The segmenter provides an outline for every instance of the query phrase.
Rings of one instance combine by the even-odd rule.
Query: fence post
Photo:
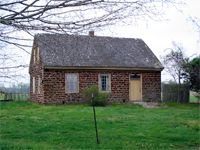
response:
[[[97,128],[96,117],[94,103],[94,99],[93,94],[92,92],[92,96],[93,108],[94,116],[95,126],[96,132],[97,144],[100,144],[98,138],[98,133]]]

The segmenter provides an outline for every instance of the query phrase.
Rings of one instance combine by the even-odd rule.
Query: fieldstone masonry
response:
[[[109,100],[111,102],[116,102],[129,101],[129,76],[136,73],[141,75],[142,85],[142,102],[161,102],[161,72],[163,69],[162,65],[143,41],[139,39],[128,39],[100,37],[73,36],[65,35],[61,36],[64,38],[57,38],[57,35],[48,35],[37,35],[34,40],[33,47],[29,69],[30,77],[30,91],[31,101],[32,101],[44,104],[58,104],[81,103],[86,102],[81,95],[84,88],[92,84],[99,85],[99,74],[109,74],[110,76],[111,88]],[[79,82],[79,93],[66,93],[66,73],[77,73]],[[90,66],[90,69],[79,69],[83,63],[86,66]],[[88,62],[88,55],[93,52],[95,57],[91,56],[92,61]],[[86,46],[82,46],[86,40],[91,41],[85,43],[90,43],[89,48]],[[64,69],[65,66],[69,68],[71,67],[68,63],[68,61],[73,64],[73,69]],[[53,69],[45,69],[45,66],[52,66],[50,67],[58,66]],[[114,70],[108,70],[107,66],[113,65],[109,67]],[[77,40],[76,45],[73,45],[76,38]],[[108,59],[104,59],[106,53]],[[115,61],[123,55],[119,61]],[[104,66],[101,70],[97,68]],[[66,44],[71,48],[67,49]],[[112,58],[111,53],[107,53],[107,51],[112,52]],[[71,58],[73,58],[73,62],[70,62]],[[137,70],[135,69],[139,66],[141,67]],[[126,66],[130,70],[125,70]],[[96,63],[94,67],[92,63]],[[131,72],[130,68],[134,68]],[[80,55],[82,59],[79,59]],[[71,54],[70,57],[67,55]],[[137,64],[137,66],[133,65]]]
[[[110,102],[116,102],[129,101],[129,75],[137,73],[142,75],[142,101],[147,102],[161,102],[161,72],[159,71],[117,71],[96,70],[92,71],[86,70],[53,70],[43,69],[41,57],[38,62],[32,63],[30,68],[31,90],[31,100],[39,103],[48,104],[62,104],[77,103],[81,103],[85,102],[81,95],[83,88],[93,84],[98,85],[98,74],[111,74],[111,93],[109,99]],[[65,73],[78,73],[79,77],[79,93],[66,93],[65,90],[66,87],[65,82]],[[32,78],[35,77],[35,93],[33,93],[33,87]],[[41,83],[38,82],[39,78],[41,79]],[[40,87],[38,89],[39,83]]]

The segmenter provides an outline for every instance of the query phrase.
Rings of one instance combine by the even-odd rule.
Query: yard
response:
[[[0,141],[1,149],[199,149],[200,144],[199,133],[199,104],[177,104],[169,103],[167,107],[149,109],[135,106],[132,104],[121,105],[115,104],[105,107],[96,107],[97,122],[100,144],[96,144],[96,139],[92,107],[85,105],[63,105],[59,106],[53,105],[48,105],[44,106],[39,104],[25,101],[15,101],[11,102],[1,102],[0,105],[1,109],[0,118]]]

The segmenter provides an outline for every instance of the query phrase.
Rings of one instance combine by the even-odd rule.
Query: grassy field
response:
[[[112,106],[104,107],[96,107],[97,122],[100,144],[96,143],[94,123],[92,107],[88,107],[87,105],[64,105],[58,106],[54,105],[44,106],[36,103],[17,101],[11,102],[0,102],[0,143],[1,149],[199,149],[200,144],[199,117],[199,104],[180,104],[168,103],[168,107],[150,109],[128,105],[121,105],[113,104]]]

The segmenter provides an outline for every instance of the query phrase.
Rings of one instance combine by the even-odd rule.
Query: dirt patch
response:
[[[160,103],[150,102],[133,102],[133,103],[142,105],[143,107],[148,108],[159,108],[161,107],[157,105]]]

